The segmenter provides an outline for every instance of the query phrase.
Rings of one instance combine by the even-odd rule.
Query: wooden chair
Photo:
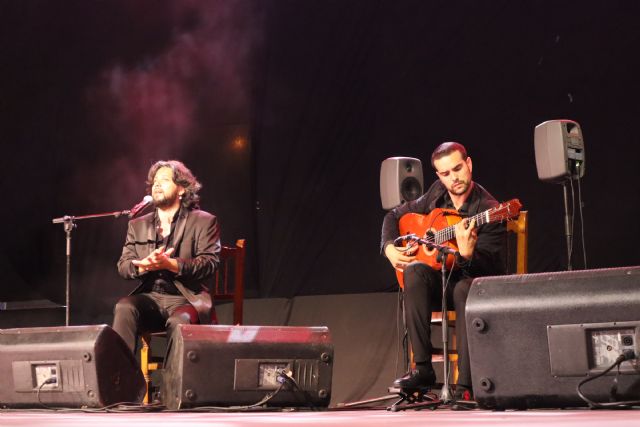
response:
[[[242,324],[243,318],[244,280],[245,239],[238,239],[234,247],[222,246],[220,254],[220,264],[211,283],[210,290],[214,304],[212,311],[212,323],[217,323],[217,318],[215,314],[215,301],[233,301],[233,323],[237,325]],[[152,336],[167,336],[163,331],[158,333],[146,333],[141,336],[140,365],[146,384],[146,393],[143,401],[144,405],[149,403],[149,390],[151,386],[151,372],[162,368],[162,358],[153,358],[149,355]]]
[[[528,271],[528,218],[527,220],[528,211],[521,211],[518,218],[516,220],[507,222],[507,228],[508,232],[515,233],[517,237],[516,246],[516,274],[526,274]]]
[[[516,274],[527,274],[528,240],[528,211],[521,211],[517,219],[507,222],[507,232],[516,234]],[[454,384],[457,380],[458,371],[457,368],[458,357],[457,353],[449,349],[449,360],[452,365],[453,379]],[[442,318],[443,314],[440,310],[432,313],[431,324],[442,324]],[[434,351],[432,358],[432,362],[444,362],[444,356],[441,351]],[[447,318],[450,326],[454,326],[456,315],[454,311],[447,311]],[[450,344],[455,343],[455,333],[451,333],[449,339]]]
[[[235,247],[222,246],[220,257],[222,261],[221,266],[216,273],[210,292],[216,301],[233,301],[233,324],[238,325],[243,323],[244,280],[245,240],[241,239],[236,241]]]

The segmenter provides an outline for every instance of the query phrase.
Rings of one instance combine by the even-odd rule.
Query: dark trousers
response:
[[[431,312],[442,310],[442,280],[440,272],[421,262],[415,262],[404,268],[404,303],[406,320],[415,363],[430,362],[432,353],[431,334]],[[453,278],[449,283],[446,291],[448,309],[454,307],[456,314],[456,330],[458,358],[458,384],[471,386],[471,377],[465,318],[465,305],[473,278]]]
[[[181,295],[170,295],[151,292],[127,296],[119,300],[114,309],[114,315],[113,328],[123,339],[132,352],[134,352],[139,334],[147,332],[167,331],[169,337],[178,324],[190,324],[199,323],[198,315],[194,307]]]

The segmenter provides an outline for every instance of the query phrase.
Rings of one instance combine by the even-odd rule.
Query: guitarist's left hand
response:
[[[475,218],[469,221],[464,219],[455,225],[455,232],[458,249],[459,252],[462,257],[468,260],[472,258],[477,240],[477,231]]]

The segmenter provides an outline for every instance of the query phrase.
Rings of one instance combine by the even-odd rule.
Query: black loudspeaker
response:
[[[248,405],[257,403],[280,387],[282,379],[278,373],[282,370],[289,373],[297,385],[286,383],[266,405],[273,406],[328,406],[330,401],[333,359],[333,347],[328,327],[219,326],[214,325],[179,325],[169,341],[161,390],[161,399],[168,409],[211,406]]]
[[[588,405],[579,397],[576,388],[581,380],[603,372],[622,352],[633,351],[636,356],[640,355],[640,267],[621,268],[478,278],[473,282],[466,306],[466,318],[474,395],[479,404],[486,408],[530,408],[537,407],[558,408]],[[611,400],[640,400],[640,364],[636,359],[622,362],[615,396],[610,395],[616,370],[585,384],[580,390],[592,401],[607,402]]]
[[[585,152],[581,128],[578,123],[570,120],[550,120],[542,123],[535,128],[534,137],[534,142],[536,165],[539,179],[543,181],[561,183],[572,177],[581,178],[585,171]]]
[[[393,157],[385,160],[381,163],[380,182],[380,192],[382,205],[384,209],[391,209],[408,201],[414,200],[420,197],[423,193],[423,172],[421,163],[419,159],[407,157]]]
[[[0,389],[0,407],[102,407],[120,402],[141,402],[145,392],[145,382],[134,356],[119,335],[107,325],[90,326],[48,327],[0,330],[0,376],[3,380],[3,385]]]

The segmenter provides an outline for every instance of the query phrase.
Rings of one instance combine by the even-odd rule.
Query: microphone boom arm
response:
[[[459,252],[449,246],[438,244],[432,241],[419,237],[415,233],[411,233],[406,235],[400,236],[395,239],[393,243],[395,247],[399,247],[403,242],[416,243],[423,245],[430,249],[434,249],[444,254],[453,255],[457,257],[460,255]]]
[[[66,215],[52,219],[52,224],[63,224],[66,235],[66,246],[65,301],[65,326],[69,326],[70,322],[70,312],[71,260],[71,249],[72,231],[77,226],[75,222],[79,220],[107,217],[112,217],[119,218],[123,216],[127,216],[132,217],[146,208],[152,202],[150,196],[146,196],[143,201],[130,210],[117,211],[111,212],[78,216]],[[150,197],[148,201],[146,197]]]

